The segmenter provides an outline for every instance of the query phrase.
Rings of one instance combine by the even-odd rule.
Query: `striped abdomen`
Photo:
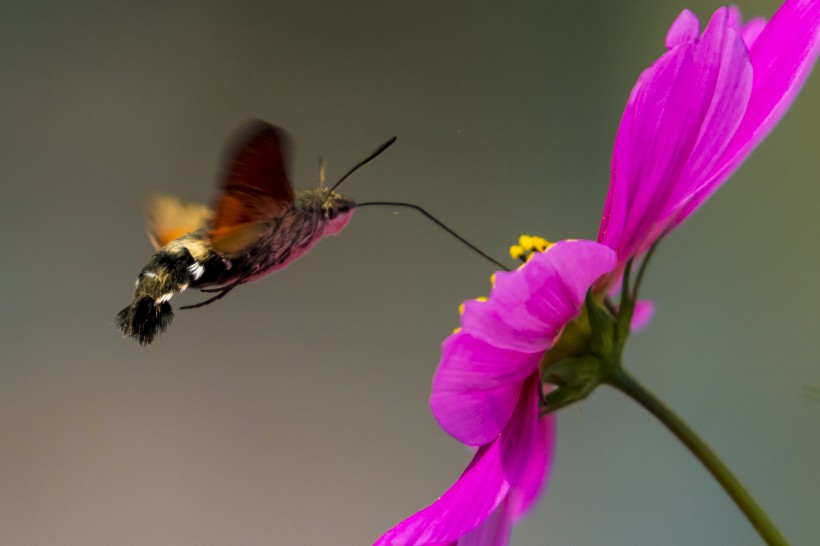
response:
[[[170,243],[158,251],[140,273],[136,282],[136,288],[131,304],[119,312],[115,318],[116,325],[127,335],[136,339],[142,346],[151,343],[156,336],[167,329],[174,316],[169,300],[175,294],[184,290],[203,276],[208,262],[218,258],[202,241],[198,231]]]

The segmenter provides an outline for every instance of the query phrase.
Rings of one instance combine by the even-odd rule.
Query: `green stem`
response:
[[[631,270],[634,260],[629,260],[626,265],[622,277],[621,296],[616,326],[616,352],[620,354],[629,335],[630,331],[632,314],[634,309],[634,301],[631,296],[632,291],[630,282],[631,278]]]
[[[655,251],[660,243],[661,239],[658,239],[650,248],[646,254],[641,265],[632,290],[633,291],[631,299],[633,303],[637,300],[641,284],[648,265]]]
[[[787,541],[739,481],[719,458],[689,426],[635,379],[623,369],[618,369],[613,372],[608,383],[636,401],[664,424],[697,458],[720,484],[768,545],[788,546]]]

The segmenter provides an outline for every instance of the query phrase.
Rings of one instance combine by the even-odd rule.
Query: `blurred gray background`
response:
[[[460,301],[488,293],[492,267],[412,211],[361,209],[340,237],[326,240],[291,267],[198,311],[179,311],[169,332],[148,349],[120,336],[111,317],[130,300],[135,277],[152,252],[144,231],[142,199],[154,190],[204,202],[211,198],[223,148],[243,121],[258,116],[288,129],[296,142],[294,184],[315,186],[317,158],[325,155],[331,181],[392,134],[399,143],[344,185],[344,192],[357,200],[407,200],[424,206],[490,253],[502,258],[520,232],[551,238],[595,237],[607,188],[611,146],[627,95],[640,71],[662,53],[665,31],[682,8],[691,7],[705,22],[718,5],[714,0],[597,2],[533,2],[496,5],[467,2],[199,2],[195,3],[5,2],[0,11],[0,171],[3,179],[0,314],[0,545],[368,545],[394,523],[433,501],[461,473],[470,453],[436,427],[426,401],[441,342],[457,323]],[[820,533],[820,368],[817,204],[820,200],[820,75],[814,73],[789,115],[720,193],[660,248],[644,289],[659,307],[653,324],[629,347],[629,367],[699,431],[736,471],[794,544],[816,544]],[[531,517],[514,531],[514,545],[738,545],[759,543],[750,526],[702,468],[659,424],[622,395],[602,388],[589,401],[560,413],[557,452],[549,488]],[[772,14],[778,1],[743,0],[746,15]],[[184,294],[174,305],[200,301],[200,294]]]

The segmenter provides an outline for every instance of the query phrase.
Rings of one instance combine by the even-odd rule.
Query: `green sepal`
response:
[[[549,413],[584,399],[601,383],[602,369],[600,361],[591,355],[582,357],[565,359],[550,365],[542,372],[542,377],[545,382],[558,386],[554,390],[547,394],[544,400],[546,405],[542,413]]]
[[[590,331],[589,347],[592,353],[597,356],[606,358],[612,353],[614,345],[615,321],[608,311],[596,303],[591,290],[587,292],[585,303],[586,313],[589,321]]]

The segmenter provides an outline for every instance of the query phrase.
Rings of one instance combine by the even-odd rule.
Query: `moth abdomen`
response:
[[[150,296],[140,296],[116,315],[115,320],[116,325],[122,330],[124,334],[134,338],[142,345],[149,345],[156,336],[164,332],[172,322],[174,314],[171,305],[166,301],[159,302]]]
[[[155,254],[141,272],[137,280],[135,292],[131,304],[116,315],[115,322],[119,329],[126,335],[134,338],[142,345],[150,344],[156,336],[164,332],[172,322],[174,314],[171,306],[168,302],[173,295],[184,290],[203,274],[204,268],[191,254],[184,245],[174,242],[165,247]]]

